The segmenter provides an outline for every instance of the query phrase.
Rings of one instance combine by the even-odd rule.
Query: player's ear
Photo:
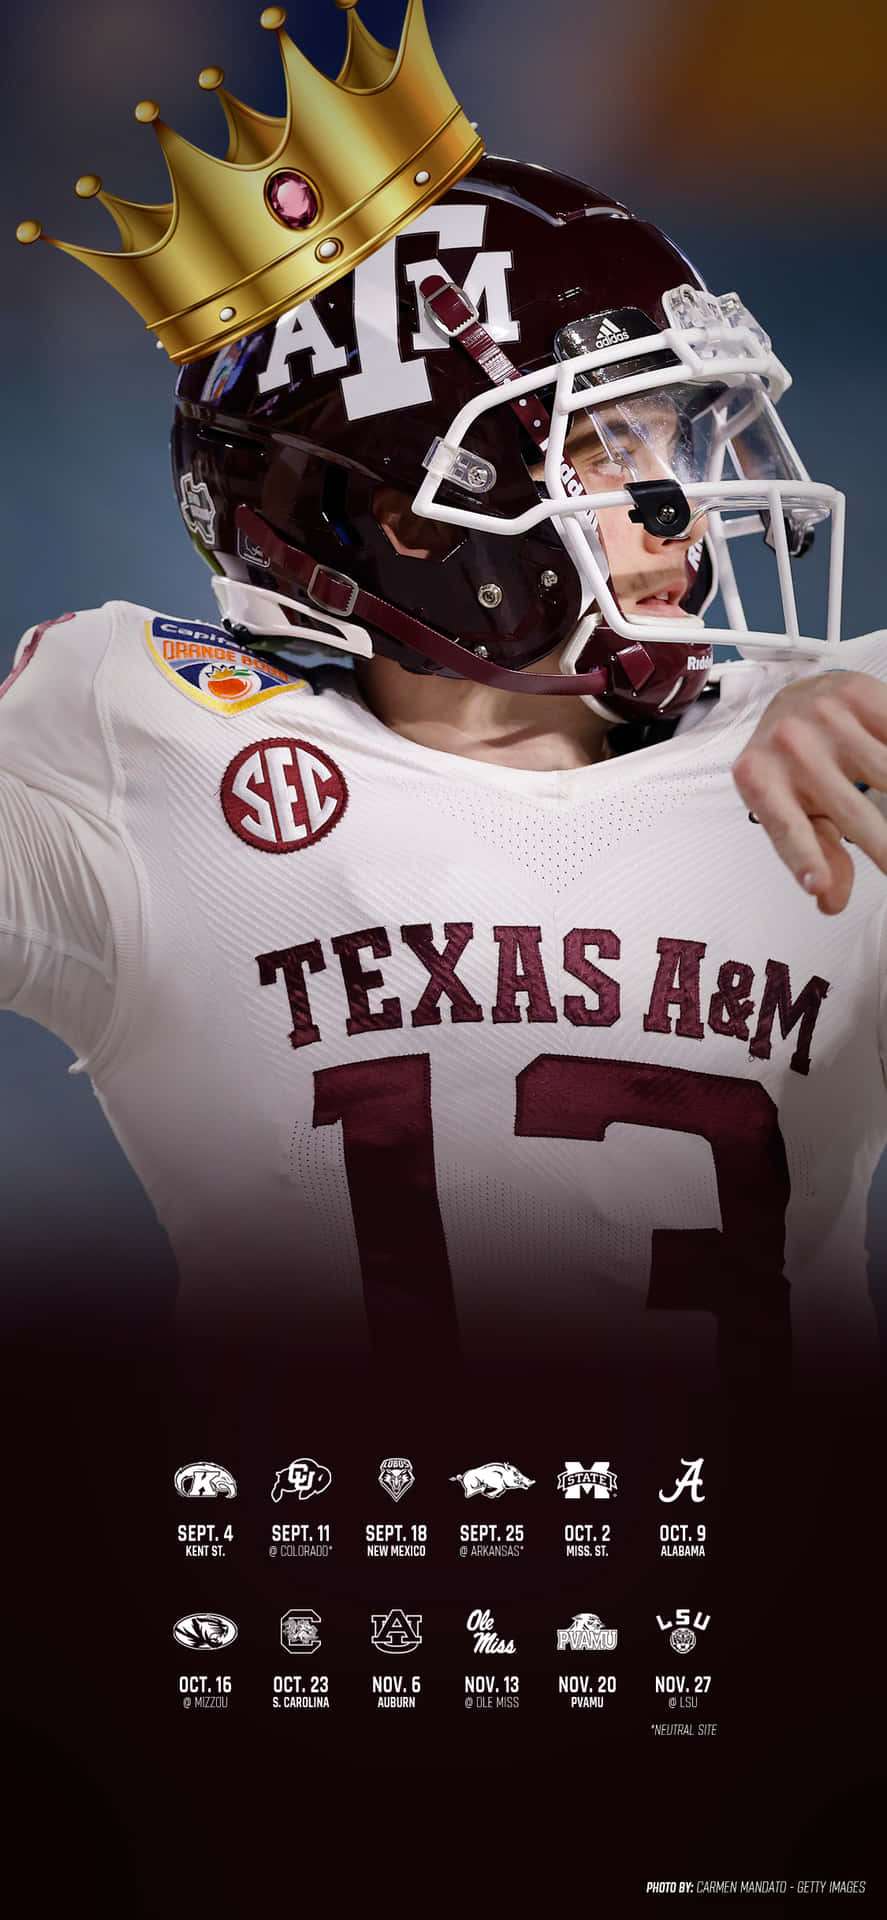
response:
[[[457,528],[418,516],[412,512],[410,496],[391,488],[380,488],[373,497],[372,512],[393,548],[400,554],[425,560],[440,561],[460,543],[461,533]]]

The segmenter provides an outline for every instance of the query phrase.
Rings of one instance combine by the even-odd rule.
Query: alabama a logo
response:
[[[668,1504],[673,1503],[683,1494],[689,1492],[692,1503],[702,1503],[704,1499],[702,1472],[705,1458],[687,1459],[681,1457],[680,1465],[687,1470],[680,1476],[676,1476],[673,1492],[666,1493],[664,1489],[659,1490],[659,1501]]]

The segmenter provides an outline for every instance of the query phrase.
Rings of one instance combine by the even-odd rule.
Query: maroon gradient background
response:
[[[640,1910],[647,1878],[846,1874],[885,1891],[879,1801],[881,1423],[873,1404],[837,1379],[784,1408],[763,1393],[738,1404],[630,1395],[618,1373],[593,1395],[569,1374],[529,1383],[518,1410],[489,1382],[474,1395],[443,1379],[319,1379],[284,1353],[171,1353],[167,1327],[174,1278],[168,1249],[83,1080],[66,1078],[66,1050],[24,1022],[0,1017],[0,1181],[6,1334],[5,1635],[18,1913],[138,1920],[288,1912],[352,1898],[412,1913],[456,1900],[465,1912],[564,1912],[588,1903],[619,1920]],[[431,33],[457,95],[497,150],[569,170],[630,201],[673,233],[717,291],[737,285],[797,377],[784,411],[812,472],[845,487],[850,498],[847,632],[882,625],[885,206],[883,83],[887,15],[875,0],[747,2],[739,13],[696,0],[548,0],[427,0]],[[202,619],[213,613],[207,576],[184,541],[166,470],[171,371],[126,306],[71,261],[10,242],[5,264],[4,659],[33,621],[117,595]],[[151,0],[114,10],[105,0],[36,0],[12,21],[4,90],[6,234],[29,215],[60,235],[113,246],[103,210],[74,200],[73,178],[96,167],[114,191],[160,200],[166,179],[151,133],[132,122],[131,105],[148,94],[188,137],[222,146],[219,107],[195,88],[197,70],[218,60],[235,94],[278,112],[277,53],[249,0]],[[340,1544],[322,1595],[341,1696],[326,1725],[272,1725],[268,1700],[278,1614],[305,1598],[267,1558],[270,1472],[303,1450],[338,1470],[330,1513]],[[661,1603],[711,1607],[719,1743],[651,1739],[652,1615]],[[596,1599],[620,1621],[624,1716],[608,1731],[553,1714],[551,1628]],[[439,1699],[424,1723],[362,1710],[370,1644],[350,1638],[355,1606],[421,1604]],[[532,1557],[471,1572],[455,1558],[455,1528],[467,1510],[449,1475],[504,1454],[535,1476]],[[563,1557],[554,1477],[566,1457],[606,1444],[622,1477],[619,1548],[602,1599]],[[210,1593],[185,1573],[173,1528],[189,1512],[171,1490],[173,1468],[201,1456],[221,1459],[239,1478],[237,1554]],[[363,1557],[362,1525],[383,1515],[374,1473],[390,1451],[412,1456],[435,1557],[383,1596]],[[242,1620],[231,1717],[182,1714],[171,1621],[205,1600]],[[513,1620],[527,1692],[519,1715],[466,1730],[464,1614],[478,1604]],[[676,1457],[704,1453],[709,1464],[713,1558],[680,1576],[653,1560],[657,1495]],[[333,70],[344,25],[331,3],[291,8],[290,26],[319,64]],[[399,30],[400,0],[368,0],[366,21],[384,40]],[[878,1279],[887,1233],[883,1181],[869,1232]]]

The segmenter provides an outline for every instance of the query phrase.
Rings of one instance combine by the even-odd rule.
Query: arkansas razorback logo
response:
[[[342,772],[323,750],[300,739],[268,738],[247,746],[232,759],[221,780],[221,804],[228,826],[245,843],[265,852],[281,854],[309,847],[330,832],[343,815],[348,802],[348,789]]]

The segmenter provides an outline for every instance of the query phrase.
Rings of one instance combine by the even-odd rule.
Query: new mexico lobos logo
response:
[[[431,397],[424,357],[401,360],[398,345],[398,241],[395,237],[354,269],[354,325],[361,370],[347,374],[340,382],[347,417],[353,421],[379,412],[424,405]],[[501,343],[518,340],[520,330],[510,313],[506,275],[514,260],[511,251],[482,251],[487,207],[483,203],[432,206],[399,237],[428,235],[444,257],[450,249],[474,250],[475,258],[461,283],[494,339]],[[257,380],[263,395],[288,385],[292,357],[308,352],[312,355],[312,374],[325,374],[348,365],[347,349],[332,342],[311,300],[278,318],[266,367]],[[418,286],[431,272],[448,277],[446,266],[433,252],[425,259],[404,264],[403,275],[416,288],[416,324],[410,343],[417,355],[446,349],[448,342],[428,326]]]

